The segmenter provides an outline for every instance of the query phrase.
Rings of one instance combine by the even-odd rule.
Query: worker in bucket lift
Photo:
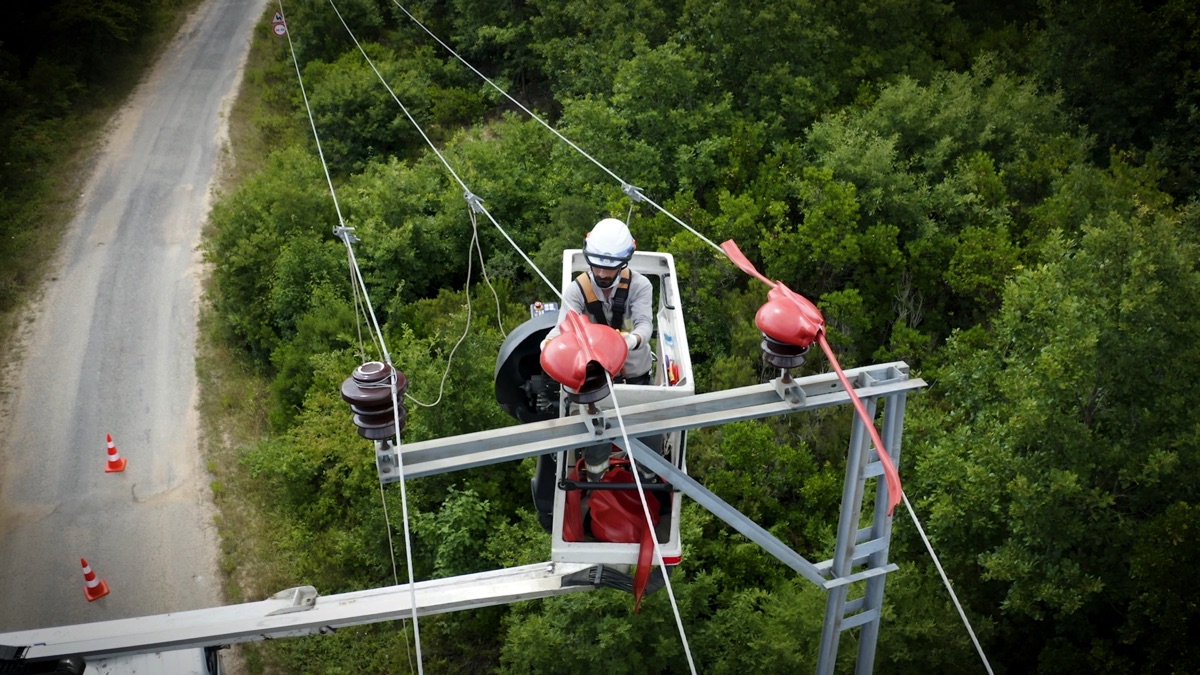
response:
[[[598,222],[585,238],[583,252],[590,268],[576,277],[563,291],[563,306],[589,318],[594,323],[607,325],[621,332],[629,351],[624,367],[614,383],[649,384],[652,359],[649,342],[652,331],[652,284],[644,275],[627,268],[636,246],[626,223],[614,218],[607,218]],[[560,333],[560,326],[566,312],[559,313],[559,324],[552,329],[542,343],[543,348]]]

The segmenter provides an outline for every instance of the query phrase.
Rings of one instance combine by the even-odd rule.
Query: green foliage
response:
[[[767,423],[739,422],[726,425],[719,433],[719,444],[710,451],[704,444],[692,442],[693,456],[699,471],[706,476],[706,486],[727,501],[738,505],[738,509],[757,522],[775,525],[797,514],[801,494],[807,478],[817,473],[817,467],[811,455],[803,445],[794,448],[778,439],[778,431]]]
[[[884,629],[880,632],[876,663],[876,671],[918,675],[922,673],[975,672],[982,669],[980,659],[944,586],[933,565],[920,545],[914,543],[916,548],[893,547],[891,554],[893,560],[911,560],[912,564],[902,565],[900,570],[888,575],[884,612]],[[991,665],[998,670],[1002,656],[991,639],[995,624],[989,614],[968,614],[974,632],[984,645]],[[894,521],[897,531],[895,541],[901,544],[910,533],[911,520],[901,517]],[[960,590],[966,579],[953,578],[954,587]]]
[[[946,565],[953,579],[979,577],[988,582],[970,588],[971,606],[1002,608],[1004,639],[1025,641],[1032,659],[1042,650],[1042,669],[1069,670],[1086,661],[1099,670],[1113,665],[1100,653],[1090,654],[1092,641],[1112,644],[1123,622],[1101,608],[1153,602],[1130,582],[1125,561],[1137,554],[1144,570],[1149,563],[1141,531],[1166,513],[1196,500],[1197,471],[1176,454],[1194,443],[1195,427],[1189,419],[1187,381],[1199,374],[1193,334],[1200,326],[1200,278],[1193,235],[1175,218],[1147,210],[1131,218],[1109,213],[1086,226],[1076,242],[1058,233],[1046,241],[1042,264],[1019,275],[1005,291],[1003,308],[988,336],[976,332],[953,339],[937,375],[954,410],[936,422],[917,462],[931,534],[951,556]],[[1187,610],[1175,620],[1195,621]]]
[[[556,673],[589,670],[617,673],[666,673],[687,670],[687,662],[665,591],[646,597],[638,614],[633,613],[633,600],[628,594],[607,590],[553,597],[542,601],[515,605],[503,625],[506,636],[500,655],[499,673]],[[703,583],[691,584],[680,583],[678,573],[675,577],[677,599],[685,622],[699,610],[711,589]]]
[[[656,45],[666,40],[671,26],[669,17],[678,15],[676,3],[645,0],[627,3],[597,3],[584,0],[535,0],[529,4],[536,9],[531,21],[532,50],[541,58],[542,70],[550,79],[551,87],[561,100],[610,91],[619,65],[629,59],[637,49]]]
[[[815,670],[826,594],[804,579],[791,579],[774,585],[747,589],[738,592],[707,621],[693,642],[698,668],[704,672],[724,674],[749,673],[762,674],[811,672]],[[844,640],[845,647],[839,650],[839,662],[843,668],[852,664],[854,644]]]
[[[502,86],[516,91],[582,149],[714,242],[734,238],[761,269],[817,302],[843,363],[896,358],[924,368],[933,391],[913,398],[902,473],[987,650],[1011,671],[1154,671],[1192,667],[1196,602],[1169,585],[1195,564],[1195,403],[1197,310],[1196,209],[1179,208],[1158,187],[1185,185],[1191,147],[1146,146],[1195,135],[1182,127],[1195,70],[1184,55],[1193,14],[1176,1],[1135,14],[1132,35],[1079,61],[1048,66],[1046,57],[1091,45],[1069,29],[1113,26],[1121,3],[1088,14],[1050,1],[1007,8],[917,0],[851,5],[811,2],[484,2],[425,3],[423,19]],[[765,294],[705,243],[644,202],[634,208],[612,177],[500,100],[384,1],[356,0],[338,7],[386,79],[457,174],[427,149],[324,3],[298,2],[288,17],[345,222],[362,240],[354,249],[395,364],[409,376],[407,442],[506,426],[490,386],[497,351],[533,299],[551,299],[541,275],[557,285],[561,256],[601,216],[629,217],[639,248],[674,254],[700,391],[753,384],[776,373],[761,364],[753,317]],[[215,208],[207,258],[214,265],[212,299],[230,338],[271,375],[272,435],[247,452],[242,468],[256,476],[278,529],[275,549],[297,579],[327,592],[385,584],[407,576],[406,562],[394,567],[369,446],[356,436],[336,387],[364,357],[347,281],[345,249],[327,233],[339,223],[307,131],[288,52],[275,45],[281,66],[249,77],[268,92],[256,126],[283,146],[259,173]],[[665,592],[650,596],[637,615],[627,594],[599,591],[422,620],[426,665],[433,672],[679,672],[687,663]],[[672,580],[700,671],[804,672],[813,670],[825,594],[696,505],[684,502],[684,561]],[[825,411],[796,420],[740,423],[690,434],[691,474],[807,557],[830,552],[841,492],[846,411]],[[544,561],[548,542],[528,504],[529,460],[408,482],[417,579]],[[896,673],[975,670],[978,661],[912,530],[899,518],[877,667]],[[1169,16],[1180,43],[1157,51],[1151,72],[1120,75],[1118,106],[1131,109],[1143,82],[1169,83],[1174,93],[1151,96],[1161,127],[1118,134],[1113,124],[1082,131],[1072,109],[1130,42],[1139,44]],[[397,635],[392,625],[278,647],[284,672],[396,672],[408,662],[377,647]],[[1103,99],[1087,99],[1085,121],[1103,120]],[[838,669],[850,669],[855,644],[843,637]],[[404,509],[397,489],[382,496],[393,519]],[[471,217],[463,185],[488,209]],[[0,80],[0,95],[18,97],[12,77]],[[1188,65],[1175,79],[1162,64]],[[530,270],[509,237],[542,271]],[[1039,84],[1056,73],[1063,88]]]
[[[715,87],[730,93],[747,117],[764,122],[774,128],[784,137],[800,133],[826,109],[837,95],[836,83],[826,76],[832,66],[830,56],[842,43],[838,30],[823,20],[814,20],[820,11],[815,2],[686,2],[681,22],[682,32],[677,38],[682,44],[697,44],[706,70],[713,75]]]
[[[332,10],[333,5],[317,0],[302,0],[288,3],[284,8],[291,42],[302,68],[312,61],[334,62],[344,53],[358,51],[354,45],[355,40],[364,43],[378,40],[386,30],[384,7],[390,7],[390,3],[385,3],[380,0],[343,0],[336,3],[336,12]],[[280,55],[284,60],[291,61],[291,56],[289,52]]]
[[[478,554],[481,543],[485,541],[491,528],[493,518],[489,503],[470,490],[461,492],[451,487],[438,512],[419,515],[413,522],[414,531],[422,545],[434,551],[434,577],[449,577],[483,571],[494,568],[491,562]]]
[[[1040,19],[1045,27],[1036,33],[1030,53],[1033,66],[1047,82],[1062,89],[1066,102],[1098,137],[1096,160],[1103,161],[1111,148],[1120,148],[1163,159],[1174,174],[1166,183],[1177,197],[1195,196],[1200,185],[1197,161],[1196,101],[1200,56],[1198,41],[1200,17],[1189,2],[1143,3],[1115,0],[1086,9],[1074,3],[1050,0],[1040,3]]]
[[[858,353],[865,357],[886,341],[913,347],[941,340],[953,329],[973,325],[997,307],[1000,289],[1025,257],[1021,250],[1037,240],[1025,213],[1052,190],[1065,168],[1082,160],[1087,141],[1071,137],[1055,98],[1038,94],[1034,86],[997,71],[997,64],[984,58],[970,73],[939,73],[927,87],[907,77],[881,91],[869,109],[843,111],[813,125],[804,149],[821,169],[806,167],[785,203],[795,203],[764,241],[764,255],[776,277],[801,280],[801,287],[820,294],[850,283],[861,292],[871,327]],[[1044,156],[1050,143],[1060,162],[1047,168]],[[1066,221],[1059,226],[1076,227],[1079,221]]]
[[[352,309],[345,301],[337,297],[324,286],[313,291],[312,307],[298,318],[296,336],[273,351],[270,358],[277,374],[271,384],[272,401],[271,416],[273,429],[280,430],[286,429],[301,410],[304,400],[313,382],[313,357],[333,351],[340,351],[354,346],[356,341],[349,331],[354,322]]]
[[[328,192],[323,190],[319,163],[302,148],[286,148],[273,155],[267,169],[250,180],[226,200],[214,206],[211,218],[214,234],[206,243],[205,258],[214,263],[212,299],[219,315],[232,334],[256,357],[265,361],[270,352],[294,331],[295,321],[305,309],[313,286],[334,277],[333,259],[326,248],[323,255],[312,256],[323,249],[313,244],[332,231],[335,221]]]
[[[1128,644],[1147,643],[1145,671],[1174,670],[1185,673],[1200,668],[1200,651],[1188,635],[1193,635],[1200,617],[1197,595],[1179,590],[1178,581],[1186,578],[1200,561],[1200,546],[1196,531],[1200,518],[1200,508],[1188,502],[1177,502],[1156,515],[1137,532],[1130,568],[1137,590],[1121,642]],[[1198,427],[1185,442],[1192,448],[1196,447]]]
[[[305,69],[305,81],[314,121],[320,135],[325,158],[333,172],[340,175],[362,172],[371,160],[397,156],[408,156],[425,147],[425,140],[410,123],[407,115],[385,91],[382,97],[380,77],[409,114],[420,120],[432,140],[444,141],[447,129],[476,119],[482,112],[483,104],[479,92],[456,85],[455,78],[460,72],[434,56],[432,47],[415,50],[401,57],[378,45],[368,44],[364,46],[371,63],[356,49],[332,63],[310,62]]]

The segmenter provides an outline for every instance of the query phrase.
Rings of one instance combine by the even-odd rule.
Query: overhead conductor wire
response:
[[[371,68],[410,122],[454,179],[464,191],[464,197],[472,210],[485,215],[518,253],[542,279],[551,290],[561,299],[561,292],[542,272],[484,207],[480,198],[473,194],[414,118],[408,109],[400,100],[357,39],[332,0],[329,1],[337,16]]]
[[[285,31],[303,99],[320,159],[337,215],[338,223],[335,233],[344,243],[347,250],[353,277],[358,283],[356,290],[362,293],[363,303],[366,308],[384,360],[389,366],[393,366],[382,332],[370,301],[369,294],[354,254],[352,228],[346,227],[329,170],[322,150],[318,133],[304,86],[301,72],[289,31]],[[423,673],[420,636],[416,602],[414,570],[403,462],[399,461],[397,465],[399,472],[406,559],[409,585],[411,616],[417,655],[418,672]],[[401,441],[396,372],[394,368],[388,382],[393,406],[394,423],[397,430],[396,438],[396,450],[399,455]],[[392,546],[390,520],[387,527],[390,549]],[[278,1],[279,12],[285,19],[282,0]],[[382,499],[386,521],[387,517],[386,499]],[[393,550],[393,573],[395,577],[394,548]]]
[[[438,37],[396,0],[392,0],[397,7],[432,38],[457,59],[499,93],[557,137],[604,172],[621,184],[623,191],[635,202],[645,201],[716,250],[721,251],[720,247],[689,225],[643,194],[640,188],[633,186],[573,142],[478,70]]]
[[[646,202],[670,219],[728,258],[723,249],[692,227],[642,193],[640,189],[629,183],[593,157],[488,78],[443,41],[396,0],[392,0],[394,4],[416,24],[453,56],[498,92],[548,130],[619,183],[624,193],[634,202]],[[951,596],[987,670],[991,674],[991,667],[972,630],[970,623],[958,602],[948,579],[938,563],[938,570],[948,591]],[[937,562],[931,543],[925,535],[918,517],[910,502],[905,497],[903,501],[909,514],[921,535],[926,547]],[[880,454],[887,452],[881,447]]]
[[[630,462],[647,527],[653,541],[655,558],[661,572],[689,667],[690,672],[695,675],[697,672],[673,589],[662,553],[661,546],[654,524],[645,494],[639,466],[623,420],[611,374],[605,371],[606,378],[624,445],[628,449],[627,456]]]

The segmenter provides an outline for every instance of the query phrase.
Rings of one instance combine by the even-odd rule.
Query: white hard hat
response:
[[[616,269],[625,266],[632,257],[635,247],[635,241],[625,223],[615,218],[607,218],[598,222],[587,236],[584,245],[584,254],[590,266],[609,269]]]

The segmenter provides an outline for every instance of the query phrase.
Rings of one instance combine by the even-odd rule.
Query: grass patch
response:
[[[229,347],[229,340],[210,302],[211,285],[206,281],[198,328],[196,363],[201,427],[200,447],[210,472],[217,513],[215,517],[220,543],[220,565],[226,602],[235,603],[258,601],[292,585],[286,562],[278,553],[281,533],[262,488],[241,460],[260,442],[269,437],[269,379],[257,372],[247,356]],[[227,114],[228,145],[222,149],[213,190],[214,201],[230,194],[264,167],[276,140],[263,133],[263,128],[282,125],[263,121],[289,116],[290,103],[273,99],[268,81],[280,75],[278,50],[287,46],[270,32],[266,14],[254,30],[240,88]],[[280,671],[268,645],[256,643],[234,645],[226,662],[240,671],[254,674]],[[206,239],[213,233],[207,222],[202,233]]]
[[[252,33],[251,45],[241,86],[228,114],[229,148],[223,149],[216,189],[218,195],[231,192],[264,167],[272,150],[288,145],[274,134],[264,133],[265,129],[279,130],[295,126],[287,119],[296,113],[291,101],[283,99],[277,92],[281,89],[273,85],[281,78],[286,78],[289,85],[295,87],[295,73],[289,62],[286,69],[281,66],[280,56],[287,50],[286,43],[271,32],[265,17]]]
[[[260,492],[240,462],[246,452],[268,434],[267,415],[269,395],[266,381],[255,372],[245,357],[228,349],[211,306],[201,307],[197,343],[196,368],[199,391],[200,448],[213,479],[211,485],[217,513],[214,519],[220,543],[219,565],[225,599],[231,603],[258,601],[288,586],[283,563],[273,552],[275,536],[268,509],[256,497]],[[258,645],[244,644],[233,647],[228,660],[241,666],[238,670],[253,673],[264,673],[263,658]]]

